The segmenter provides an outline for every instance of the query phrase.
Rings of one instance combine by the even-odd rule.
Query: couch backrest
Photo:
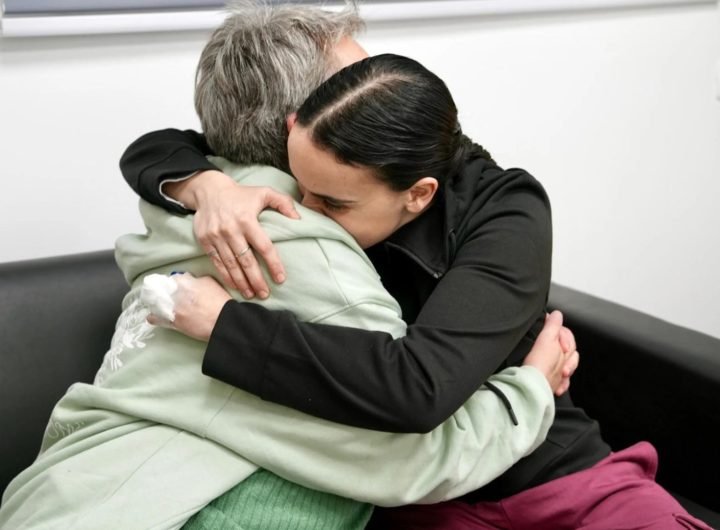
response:
[[[35,459],[49,415],[54,405],[74,381],[88,382],[92,380],[108,347],[121,306],[121,300],[129,288],[116,265],[111,250],[74,255],[0,264],[0,420],[2,427],[0,438],[0,492],[4,491],[9,481]]]

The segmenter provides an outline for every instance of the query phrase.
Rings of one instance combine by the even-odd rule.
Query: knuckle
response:
[[[217,231],[218,235],[224,239],[226,239],[232,235],[233,235],[233,230],[228,227],[227,225],[222,225]]]
[[[266,239],[263,239],[255,243],[254,248],[262,255],[269,255],[274,252],[272,252],[274,247],[270,241]],[[275,258],[274,254],[273,256],[267,256],[270,257]]]
[[[247,252],[247,253],[240,257],[238,261],[243,268],[247,268],[252,267],[255,263],[255,259],[252,253],[253,252]]]
[[[239,289],[243,290],[247,290],[248,284],[244,275],[240,273],[241,274],[235,274],[232,279],[232,284],[236,285]]]
[[[233,277],[233,282],[239,289],[244,290],[248,289],[248,285],[247,279],[243,272],[238,269]]]
[[[245,215],[237,220],[237,225],[242,231],[246,231],[252,228],[257,221],[253,218]]]

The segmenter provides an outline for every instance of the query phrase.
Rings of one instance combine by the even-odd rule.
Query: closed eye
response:
[[[343,204],[339,204],[334,202],[327,199],[323,199],[323,206],[329,210],[330,211],[338,212],[347,209],[347,205]]]

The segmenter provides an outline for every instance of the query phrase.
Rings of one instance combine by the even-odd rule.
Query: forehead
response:
[[[290,167],[293,174],[303,188],[311,193],[343,200],[357,200],[365,194],[376,192],[378,186],[384,186],[374,175],[371,169],[344,164],[338,161],[333,154],[316,146],[313,142],[308,130],[296,124],[290,131],[288,141],[288,151]]]
[[[341,69],[345,67],[368,57],[367,53],[355,39],[351,37],[344,37],[334,46],[334,54],[338,69]]]

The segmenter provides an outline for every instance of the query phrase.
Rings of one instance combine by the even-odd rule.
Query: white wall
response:
[[[446,79],[459,104],[465,131],[489,149],[502,165],[526,167],[544,183],[553,201],[555,225],[554,281],[608,298],[671,321],[720,337],[720,207],[720,102],[716,98],[720,51],[720,22],[716,6],[708,5],[682,8],[657,8],[511,18],[483,18],[407,23],[373,23],[361,40],[371,54],[391,51],[416,57]],[[0,190],[4,212],[0,230],[0,262],[107,248],[120,233],[143,230],[136,213],[136,200],[119,175],[116,162],[125,146],[142,132],[160,127],[197,127],[192,105],[192,81],[195,63],[207,33],[186,33],[13,40],[0,40]]]

